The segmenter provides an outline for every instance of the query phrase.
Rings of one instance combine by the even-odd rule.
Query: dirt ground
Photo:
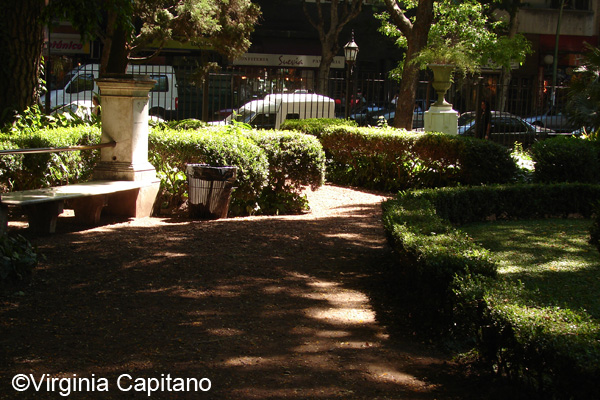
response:
[[[43,256],[30,286],[0,298],[0,399],[125,399],[142,398],[169,399],[485,399],[491,396],[478,379],[468,378],[443,350],[403,330],[401,321],[392,321],[380,288],[386,285],[380,272],[395,263],[383,233],[380,203],[387,196],[328,185],[308,194],[312,210],[304,215],[234,218],[203,222],[179,218],[149,218],[127,221],[105,221],[105,225],[86,230],[61,217],[56,235],[29,238]],[[15,385],[29,383],[28,389],[17,393]],[[10,229],[22,231],[23,224],[11,223]],[[210,391],[192,387],[195,381],[206,390],[210,379]],[[157,391],[148,392],[156,384],[163,384]]]

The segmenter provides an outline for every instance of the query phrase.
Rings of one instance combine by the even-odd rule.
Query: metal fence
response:
[[[150,113],[169,119],[179,119],[193,118],[208,121],[221,120],[249,101],[263,98],[269,93],[313,93],[317,91],[316,71],[299,69],[243,67],[227,67],[218,72],[202,73],[200,69],[189,66],[131,66],[128,72],[148,75],[157,81],[150,94]],[[560,87],[554,90],[543,80],[519,79],[506,86],[500,85],[498,75],[490,75],[483,78],[471,78],[457,79],[447,94],[447,99],[459,113],[474,112],[481,101],[488,101],[492,110],[506,112],[522,118],[537,116],[529,121],[560,131],[567,131],[573,128],[561,112],[566,101],[567,88]],[[349,116],[361,124],[375,124],[385,119],[391,126],[395,112],[395,98],[398,92],[398,83],[383,74],[356,72],[348,83],[345,70],[332,70],[326,95],[335,100],[335,116],[342,118],[346,115],[346,87],[349,82]],[[88,64],[73,70],[60,77],[50,77],[51,87],[44,100],[49,101],[52,108],[73,102],[90,102],[98,90],[94,80],[98,75],[98,65]],[[422,127],[423,114],[437,98],[429,80],[425,79],[418,84],[413,119],[415,128]]]

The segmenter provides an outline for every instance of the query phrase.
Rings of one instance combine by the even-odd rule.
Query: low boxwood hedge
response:
[[[343,126],[356,127],[357,123],[351,120],[341,119],[310,118],[312,119],[287,119],[280,127],[281,130],[289,130],[296,131],[311,135],[319,138],[328,127],[337,126]]]
[[[577,182],[600,183],[600,142],[592,140],[586,140],[574,137],[559,137],[537,142],[531,147],[531,155],[535,165],[533,176],[534,181],[539,182]]]
[[[154,165],[161,180],[163,189],[163,202],[167,202],[171,206],[183,202],[187,188],[186,164],[207,164],[215,166],[238,166],[236,184],[237,189],[233,193],[230,208],[230,212],[234,215],[247,215],[253,213],[257,207],[260,194],[267,183],[268,173],[268,163],[267,156],[255,142],[241,134],[230,133],[222,129],[176,130],[167,129],[155,129],[150,131],[149,138],[149,154],[150,162]]]
[[[550,185],[534,184],[530,185],[479,187],[463,187],[416,191],[400,193],[397,198],[384,204],[384,223],[389,239],[399,258],[399,267],[408,272],[402,275],[403,279],[410,278],[409,282],[396,282],[409,294],[402,299],[412,298],[418,306],[419,314],[437,328],[477,339],[475,343],[481,360],[500,373],[525,383],[542,397],[550,395],[558,399],[580,399],[597,398],[600,392],[595,381],[600,374],[600,325],[583,312],[554,308],[539,309],[522,301],[534,293],[525,293],[521,283],[495,278],[496,265],[488,258],[488,253],[452,224],[495,218],[520,218],[576,214],[591,215],[595,201],[600,194],[600,186],[588,184],[560,184]]]

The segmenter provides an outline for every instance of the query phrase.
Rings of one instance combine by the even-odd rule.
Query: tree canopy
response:
[[[504,67],[510,68],[511,63],[522,63],[529,49],[529,45],[522,35],[505,35],[507,22],[494,18],[492,11],[497,5],[493,2],[487,5],[475,0],[458,1],[454,0],[386,0],[388,11],[379,15],[382,22],[381,32],[395,40],[397,46],[406,49],[405,57],[391,73],[391,77],[402,78],[400,92],[408,82],[404,82],[407,68],[412,72],[413,67],[424,68],[429,63],[445,63],[454,64],[461,72],[473,72],[484,66],[498,68]],[[396,126],[410,129],[412,122],[412,111],[413,97],[409,107],[399,105],[396,114],[401,114],[401,119],[396,118]],[[417,25],[426,25],[420,29],[428,34],[426,42],[412,43],[416,40],[410,31]],[[419,20],[419,10],[426,8],[431,10],[427,15],[428,21]]]
[[[250,0],[229,0],[225,1],[201,0],[0,0],[8,17],[1,20],[3,36],[0,40],[0,55],[5,61],[0,69],[0,80],[2,87],[0,94],[0,125],[11,120],[14,111],[21,112],[38,102],[41,91],[42,56],[45,26],[61,20],[70,21],[86,40],[99,39],[102,43],[101,72],[125,73],[128,62],[140,54],[140,50],[150,47],[160,50],[168,41],[189,42],[208,50],[213,50],[227,57],[232,58],[246,51],[250,45],[250,36],[260,15],[260,8]]]
[[[240,55],[249,48],[251,34],[260,14],[260,8],[249,0],[233,0],[223,1],[201,0],[52,0],[50,12],[56,15],[61,15],[72,22],[81,33],[89,38],[99,38],[103,44],[102,65],[101,70],[109,72],[123,72],[128,60],[135,59],[140,50],[150,47],[160,50],[168,41],[189,42],[204,49],[213,50],[231,58]]]
[[[310,12],[305,0],[303,3],[303,10],[310,24],[317,30],[322,49],[321,50],[321,62],[319,66],[319,82],[318,93],[327,94],[327,87],[330,68],[334,58],[341,49],[339,42],[339,36],[344,26],[360,14],[364,0],[330,0],[326,7],[321,0],[315,0],[316,15]]]

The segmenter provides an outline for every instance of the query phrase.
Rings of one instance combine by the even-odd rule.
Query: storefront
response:
[[[234,61],[232,65],[244,71],[242,78],[251,92],[252,97],[261,97],[266,94],[292,92],[299,90],[305,90],[309,92],[314,92],[316,88],[317,73],[321,60],[321,56],[303,55],[247,53]],[[345,69],[344,56],[335,56],[331,65],[331,69]]]

